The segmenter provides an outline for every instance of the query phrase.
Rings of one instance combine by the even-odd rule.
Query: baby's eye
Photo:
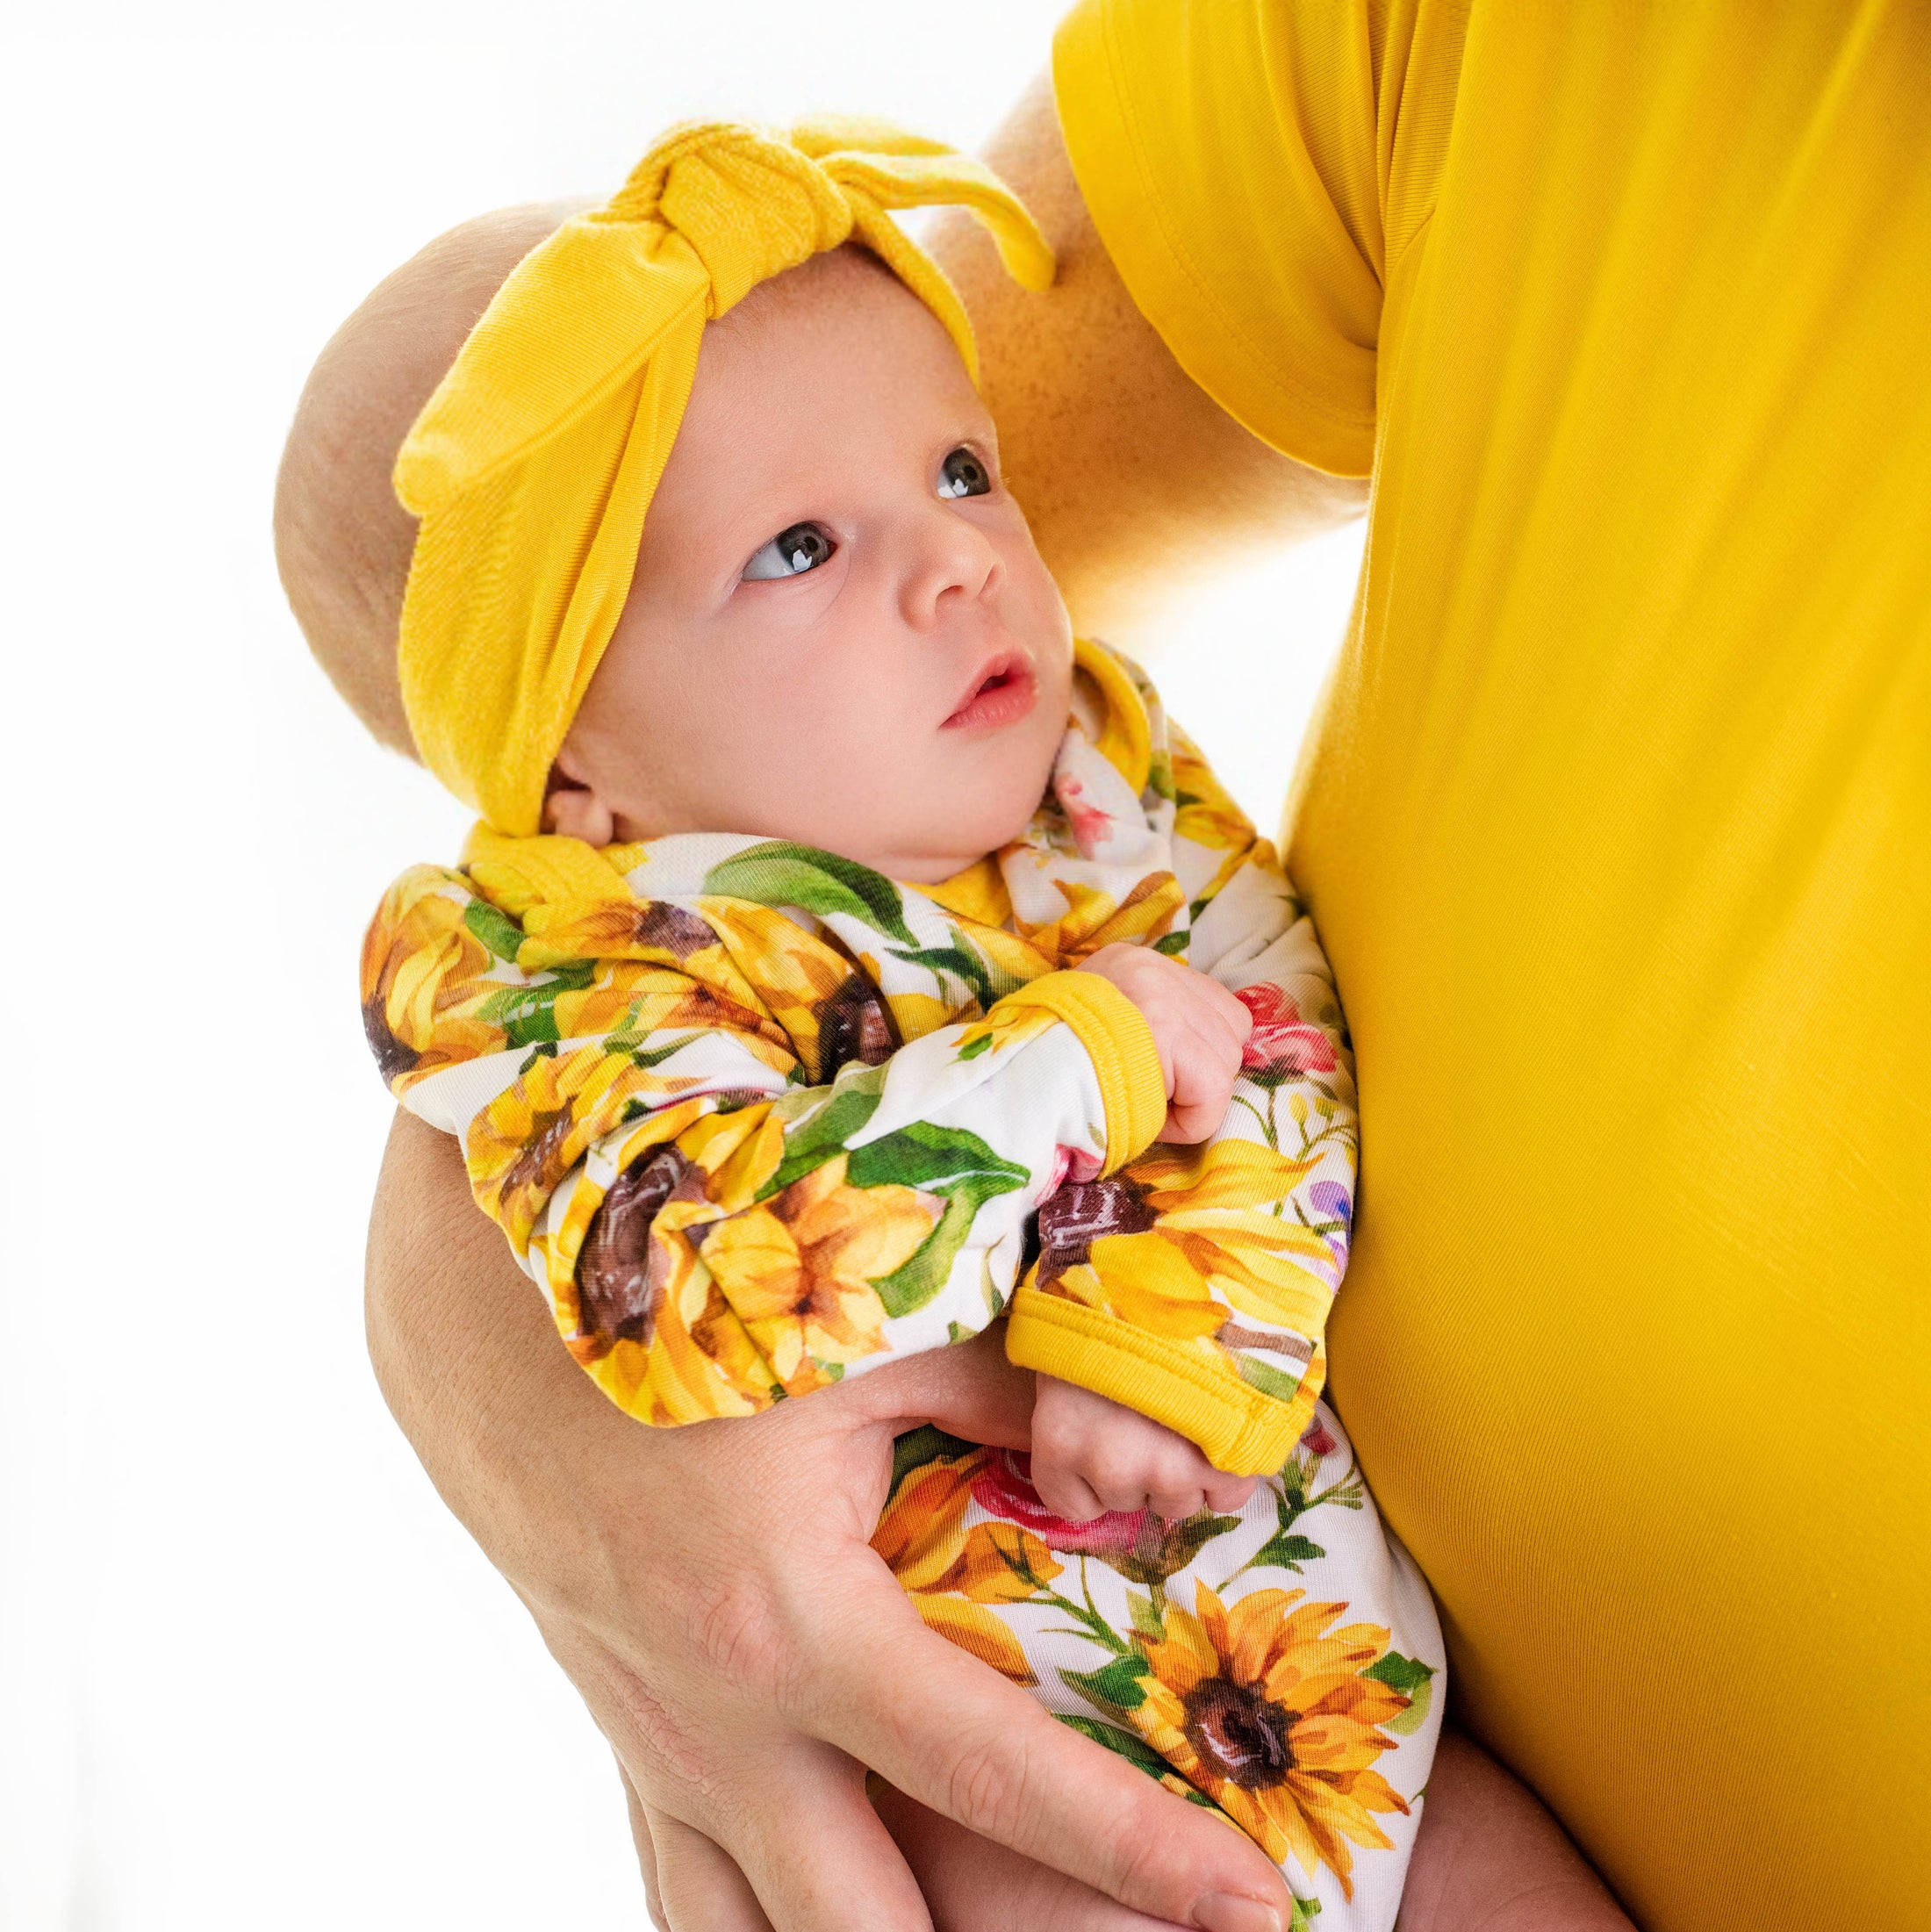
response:
[[[742,573],[742,580],[755,581],[775,579],[804,574],[829,561],[837,545],[819,526],[808,522],[791,526],[762,546],[748,562]]]
[[[993,484],[987,466],[973,451],[962,446],[950,452],[942,463],[937,493],[944,498],[953,499],[988,494]]]

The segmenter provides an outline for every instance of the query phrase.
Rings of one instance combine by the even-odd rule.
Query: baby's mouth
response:
[[[981,667],[973,685],[957,708],[944,721],[943,729],[997,729],[1018,721],[1030,711],[1037,698],[1037,682],[1030,662],[1021,651],[1002,652]]]

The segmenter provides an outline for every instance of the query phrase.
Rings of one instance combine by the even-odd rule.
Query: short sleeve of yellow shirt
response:
[[[1085,5],[1066,19],[1057,40],[1055,71],[1066,138],[1093,215],[1129,288],[1195,380],[1257,435],[1303,462],[1337,475],[1368,474],[1375,420],[1376,351],[1385,277],[1425,220],[1450,118],[1462,25],[1458,8],[1386,23],[1356,4],[1285,6],[1215,0],[1210,4]],[[1378,78],[1391,56],[1417,76],[1403,112],[1397,88]]]
[[[1909,0],[1616,9],[1398,0],[1082,0],[1059,30],[1053,76],[1069,155],[1101,237],[1134,298],[1190,377],[1259,438],[1317,469],[1375,478],[1362,595],[1298,776],[1289,851],[1336,972],[1359,1053],[1364,1153],[1356,1250],[1332,1319],[1332,1388],[1383,1507],[1442,1601],[1458,1717],[1534,1785],[1652,1932],[1743,1932],[1807,1912],[1843,1925],[1926,1924],[1923,1806],[1931,1779],[1931,16]]]

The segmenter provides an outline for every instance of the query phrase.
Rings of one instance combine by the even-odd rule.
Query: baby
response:
[[[668,136],[607,206],[564,224],[503,284],[413,429],[395,468],[398,493],[420,518],[397,670],[411,731],[426,763],[484,814],[459,871],[418,866],[390,888],[364,945],[362,991],[370,1045],[398,1097],[461,1142],[477,1198],[550,1295],[563,1339],[613,1401],[656,1426],[744,1414],[1005,1318],[1009,1357],[1037,1373],[1030,1460],[922,1430],[903,1439],[875,1543],[929,1624],[1034,1691],[1056,1715],[1253,1835],[1324,1928],[1392,1926],[1439,1725],[1443,1650],[1425,1586],[1380,1526],[1338,1421],[1320,1402],[1324,1313],[1346,1260],[1356,1148],[1348,1051],[1325,962],[1284,874],[1132,664],[1075,640],[1001,470],[957,298],[884,210],[947,200],[973,207],[1023,281],[1050,279],[1051,253],[1011,195],[975,163],[869,125],[772,135],[711,125]]]

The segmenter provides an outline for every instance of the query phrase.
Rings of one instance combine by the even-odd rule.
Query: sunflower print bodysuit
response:
[[[1349,1051],[1326,960],[1279,864],[1128,660],[1082,642],[1071,720],[1043,801],[1023,837],[940,886],[903,887],[837,855],[782,842],[698,832],[609,848],[475,831],[460,870],[415,866],[387,892],[363,944],[361,994],[370,1047],[398,1099],[461,1143],[476,1198],[549,1296],[564,1343],[613,1402],[653,1426],[745,1414],[1005,1319],[1009,1357],[1121,1402],[1188,1436],[1222,1469],[1264,1477],[1244,1512],[1168,1522],[1147,1511],[1073,1525],[1044,1510],[1023,1457],[921,1430],[902,1439],[875,1542],[928,1624],[1035,1692],[1056,1716],[1250,1833],[1323,1929],[1391,1927],[1439,1720],[1442,1646],[1425,1584],[1382,1526],[1323,1389],[1324,1316],[1346,1261],[1358,1146]],[[1159,1145],[1165,1085],[1144,1023],[1110,982],[1072,969],[1113,942],[1146,944],[1215,975],[1249,1006],[1256,1020],[1225,1123],[1200,1146]]]

